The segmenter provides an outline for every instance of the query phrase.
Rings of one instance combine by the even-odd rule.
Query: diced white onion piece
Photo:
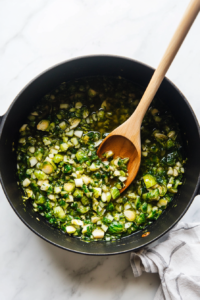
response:
[[[74,146],[77,146],[78,145],[78,141],[76,137],[74,137],[70,140]]]
[[[34,173],[32,173],[31,176],[32,179],[36,179],[36,177]]]
[[[136,199],[137,197],[137,195],[133,192],[131,193],[129,193],[127,197],[131,199]]]
[[[29,160],[30,164],[31,167],[35,166],[37,163],[38,162],[36,158],[35,157],[31,157]]]
[[[78,109],[82,107],[82,103],[81,102],[78,102],[75,104],[75,108]]]
[[[67,126],[67,125],[65,121],[64,121],[60,123],[59,126],[62,130],[65,130]]]
[[[66,151],[69,147],[67,143],[63,143],[60,145],[61,151]]]
[[[57,144],[55,147],[56,150],[59,150],[60,148]]]
[[[115,166],[120,167],[118,165],[119,157],[115,158],[113,161]]]
[[[69,141],[68,140],[67,146],[68,144],[68,148],[73,147],[74,147],[74,144]]]
[[[131,206],[129,203],[125,203],[124,205],[124,209],[127,210],[132,207]]]
[[[74,179],[76,187],[82,187],[83,186],[83,182],[82,178],[76,178],[78,179]]]
[[[61,105],[60,103],[60,108],[63,109],[67,109],[69,106],[69,104],[63,103]]]
[[[54,193],[55,193],[57,194],[61,192],[62,188],[63,187],[54,187]]]
[[[129,221],[134,221],[136,217],[136,215],[135,211],[129,210],[125,210],[124,213],[125,218]]]
[[[52,148],[51,150],[50,148],[50,153],[53,154],[57,154],[58,152],[58,150]]]
[[[54,158],[54,154],[50,153],[49,156],[49,158],[53,159]]]
[[[77,131],[74,131],[74,135],[79,138],[81,138],[83,134],[83,131],[79,130],[75,130]]]
[[[91,225],[88,224],[86,225],[84,225],[82,231],[82,233],[86,233],[87,231],[87,227]]]
[[[94,197],[93,200],[93,205],[92,206],[94,211],[97,211],[99,203]]]
[[[26,124],[22,125],[22,126],[19,131],[21,132],[26,130],[27,124]]]
[[[76,225],[83,226],[84,222],[83,224],[83,221],[77,219],[73,219],[71,222],[71,224]]]
[[[85,120],[89,115],[89,110],[87,109],[86,108],[83,112],[83,117]],[[86,120],[86,121],[87,121],[88,120]]]
[[[179,167],[181,167],[183,165],[179,162],[178,162],[175,164]]]
[[[103,208],[106,204],[102,202],[100,202],[99,205]]]
[[[173,174],[176,178],[179,174],[178,172],[174,167]]]
[[[74,197],[72,195],[68,195],[70,196],[66,199],[66,202],[73,202],[74,201]]]
[[[49,194],[48,197],[50,200],[56,201],[56,199],[55,195],[51,194]]]
[[[27,178],[25,180],[24,178],[23,185],[25,187],[30,186],[28,185],[32,182]]]
[[[33,193],[33,191],[29,189],[26,189],[27,196],[30,198],[32,197]]]
[[[111,199],[111,193],[109,192],[103,192],[101,196],[101,200],[104,202],[109,202]]]
[[[50,186],[50,185],[47,180],[47,182],[44,181],[43,184],[42,184],[40,189],[44,191],[47,191]]]
[[[99,222],[100,218],[101,217],[94,216],[92,217],[91,218],[92,223],[97,223],[98,220]]]
[[[47,157],[46,156],[45,161],[52,163],[52,159],[49,157]]]
[[[75,232],[76,230],[76,228],[72,226],[66,226],[66,232],[69,234],[71,234]]]
[[[167,200],[162,199],[158,201],[157,206],[159,207],[166,206],[168,204]]]
[[[104,140],[100,139],[102,140],[97,141],[94,143],[94,147],[98,147],[102,142]]]
[[[93,162],[90,167],[90,171],[95,171],[99,169],[101,167],[97,165]]]
[[[101,212],[102,210],[102,208],[99,204],[98,208],[98,212]]]
[[[88,176],[87,175],[83,175],[82,177],[83,183],[87,185],[91,183],[92,179]]]
[[[173,170],[170,166],[168,169],[167,175],[173,175]]]
[[[120,172],[121,171],[115,170],[113,174],[115,176],[120,176]]]
[[[105,202],[107,201],[107,196],[105,192],[103,192],[101,198],[102,201]]]
[[[46,146],[47,145],[51,144],[51,140],[47,137],[45,137],[43,138],[43,142]]]
[[[102,187],[103,192],[108,192],[109,188],[104,184]]]
[[[102,228],[104,232],[106,232],[108,228],[109,227],[104,224],[102,224],[101,228]]]
[[[92,234],[95,239],[100,239],[104,237],[104,231],[100,229],[97,229],[93,230]]]
[[[123,176],[120,176],[119,179],[122,183],[123,182],[127,180],[127,177]]]
[[[125,227],[126,229],[131,227],[132,226],[132,222],[127,222],[126,224],[125,222]]]
[[[67,155],[65,155],[63,160],[64,162],[68,162],[68,159]]]
[[[42,186],[42,184],[46,181],[44,180],[38,180],[37,183],[38,186]]]
[[[114,218],[113,217],[111,214],[108,214],[107,217],[110,221],[111,219],[111,223],[112,222]]]
[[[28,150],[30,153],[34,153],[35,151],[35,147],[31,146],[33,147],[29,147]]]
[[[105,154],[105,157],[108,158],[112,157],[114,155],[113,151],[109,150],[111,151],[107,151]]]
[[[73,136],[74,132],[74,130],[70,130],[69,132],[69,130],[65,130],[65,135],[71,137]]]

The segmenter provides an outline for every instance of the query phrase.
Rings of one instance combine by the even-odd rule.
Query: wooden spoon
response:
[[[143,120],[145,114],[157,91],[162,82],[167,71],[180,47],[183,41],[196,17],[200,9],[200,0],[191,0],[191,1],[165,53],[158,67],[154,73],[139,104],[134,112],[129,119],[109,134],[103,141],[99,147],[97,153],[100,158],[104,152],[111,150],[114,152],[114,156],[124,158],[129,157],[128,169],[129,175],[124,188],[119,191],[122,192],[129,186],[136,176],[140,166],[141,158],[141,141],[140,132],[141,124]]]

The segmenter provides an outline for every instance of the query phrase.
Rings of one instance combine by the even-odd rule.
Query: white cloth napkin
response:
[[[144,271],[150,273],[159,273],[161,284],[155,296],[154,300],[200,300],[200,224],[194,223],[190,224],[182,223],[178,223],[170,232],[167,240],[152,248],[151,246],[146,247],[140,251],[131,253],[131,264],[134,276],[137,277],[141,276],[143,270]]]

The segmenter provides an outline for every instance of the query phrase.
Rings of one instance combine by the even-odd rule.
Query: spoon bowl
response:
[[[124,136],[112,134],[109,134],[104,141],[100,146],[97,152],[98,156],[102,159],[102,155],[106,152],[111,150],[114,154],[114,158],[118,157],[123,158],[129,158],[129,161],[127,166],[129,175],[125,183],[125,187],[120,190],[121,194],[131,183],[134,179],[137,174],[138,170],[140,166],[141,158],[140,151],[136,147],[129,139]]]

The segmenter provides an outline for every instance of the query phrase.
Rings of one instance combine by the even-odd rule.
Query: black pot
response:
[[[63,249],[83,254],[96,255],[110,255],[124,253],[129,251],[138,249],[154,241],[163,235],[173,227],[181,218],[185,213],[191,204],[195,196],[199,193],[200,171],[200,131],[197,119],[187,100],[182,94],[166,77],[158,90],[157,95],[169,108],[179,123],[182,131],[184,133],[185,149],[188,160],[186,167],[185,182],[179,189],[179,192],[173,201],[159,219],[148,227],[151,234],[143,239],[141,231],[114,242],[106,242],[102,241],[86,243],[77,238],[74,238],[63,234],[58,230],[50,226],[43,218],[33,211],[32,206],[28,201],[26,209],[22,203],[22,194],[18,188],[16,174],[16,161],[15,154],[12,150],[12,144],[18,135],[18,130],[24,122],[25,118],[42,96],[61,83],[61,82],[83,77],[100,75],[111,76],[121,76],[145,88],[149,82],[155,69],[151,68],[134,60],[112,56],[89,56],[71,60],[60,64],[48,70],[37,77],[24,88],[15,99],[6,113],[1,119],[0,136],[0,177],[3,189],[9,202],[13,209],[22,221],[35,233],[42,238],[50,243]],[[40,222],[35,218],[40,218]]]

